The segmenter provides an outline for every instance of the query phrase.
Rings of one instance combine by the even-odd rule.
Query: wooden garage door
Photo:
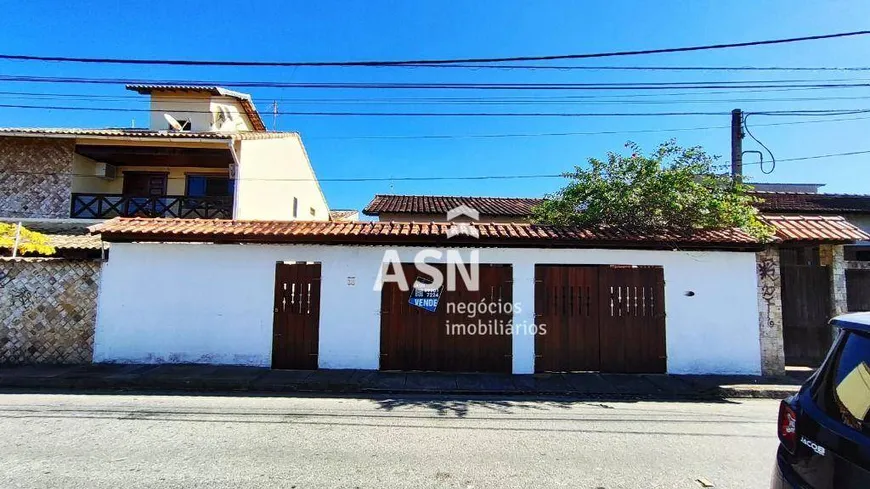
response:
[[[663,269],[659,267],[537,265],[536,270],[536,324],[546,324],[546,333],[536,336],[536,371],[598,371],[616,373],[657,373],[666,371],[666,358]]]
[[[320,306],[321,263],[278,263],[276,267],[275,298],[273,329],[272,369],[316,369],[318,365],[318,342]]]
[[[479,333],[479,324],[488,324],[490,329],[497,328],[498,324],[506,325],[513,315],[502,308],[494,313],[487,311],[472,318],[465,312],[460,314],[458,304],[512,303],[512,268],[508,265],[480,265],[480,286],[478,291],[469,291],[462,280],[457,277],[457,290],[451,292],[444,286],[436,310],[432,312],[410,304],[410,291],[401,291],[397,283],[386,283],[382,291],[381,324],[381,354],[380,369],[385,370],[406,370],[463,372],[511,372],[512,337],[508,334]],[[428,278],[419,272],[413,264],[403,264],[402,268],[410,286],[417,277]],[[450,335],[450,325],[475,323],[475,334],[468,328],[463,329],[466,334],[460,334],[461,329],[454,327]],[[434,265],[446,275],[444,265]]]
[[[665,314],[663,269],[659,267],[628,267],[610,266],[599,269],[600,300],[600,344],[602,372],[629,373],[662,373],[666,372]]]
[[[599,335],[599,305],[598,266],[535,266],[535,324],[547,326],[545,334],[537,334],[535,339],[536,371],[540,372],[555,371],[595,371],[600,369]]]

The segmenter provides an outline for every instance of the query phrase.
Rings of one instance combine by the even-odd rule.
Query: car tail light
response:
[[[797,446],[798,437],[797,432],[797,412],[785,401],[781,401],[778,420],[778,426],[779,430],[778,435],[780,440],[783,445],[790,453],[794,453]]]

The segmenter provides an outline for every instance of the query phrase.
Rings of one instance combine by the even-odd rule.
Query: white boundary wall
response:
[[[387,246],[370,246],[113,243],[109,261],[104,264],[101,279],[94,350],[95,362],[144,363],[202,363],[270,366],[271,352],[275,263],[281,261],[314,261],[322,263],[319,367],[327,369],[377,369],[379,364],[380,332],[380,292],[372,290]],[[514,277],[514,302],[522,304],[522,313],[514,315],[514,323],[534,321],[534,264],[601,264],[656,265],[664,267],[668,372],[685,374],[718,373],[760,374],[760,353],[755,256],[752,252],[712,252],[582,249],[526,249],[480,248],[480,262],[512,264]],[[513,373],[533,373],[534,364],[534,336],[515,335],[513,343]],[[401,260],[409,263],[421,248],[398,247]],[[470,249],[458,250],[467,259]]]

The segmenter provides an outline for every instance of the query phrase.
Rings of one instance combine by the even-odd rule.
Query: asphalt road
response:
[[[355,398],[251,397],[127,395],[57,395],[0,393],[0,488],[90,488],[187,487],[212,488],[283,487],[446,487],[703,488],[695,479],[706,479],[716,488],[767,488],[776,443],[775,430],[778,401],[746,400],[719,403],[669,402],[582,402],[558,400],[465,399],[452,397]]]

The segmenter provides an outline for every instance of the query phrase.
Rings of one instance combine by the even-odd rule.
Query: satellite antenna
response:
[[[176,131],[183,131],[183,127],[179,122],[178,120],[177,120],[169,114],[168,113],[164,113],[164,117],[165,119],[168,123],[171,129],[175,130]]]
[[[234,131],[236,128],[236,124],[233,119],[234,119],[232,112],[222,106],[218,106],[218,111],[220,111],[216,114],[216,118],[215,129],[218,131]]]

